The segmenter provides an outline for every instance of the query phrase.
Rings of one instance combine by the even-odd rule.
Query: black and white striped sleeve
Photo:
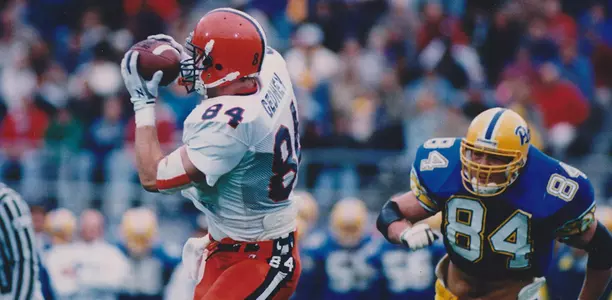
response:
[[[38,267],[38,256],[36,250],[31,217],[29,208],[23,199],[14,191],[4,186],[0,185],[0,257],[1,261],[0,278],[0,299],[14,299],[16,300],[37,298],[37,288],[39,288]]]

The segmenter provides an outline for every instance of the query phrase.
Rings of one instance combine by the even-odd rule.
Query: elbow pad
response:
[[[605,226],[600,222],[598,222],[596,230],[592,238],[585,249],[589,253],[587,266],[592,269],[599,270],[609,270],[612,266],[612,236]]]
[[[388,200],[383,206],[381,211],[377,219],[376,225],[378,230],[380,231],[387,240],[391,242],[388,236],[388,228],[390,224],[396,221],[404,219],[404,217],[399,208],[398,204],[394,201]]]

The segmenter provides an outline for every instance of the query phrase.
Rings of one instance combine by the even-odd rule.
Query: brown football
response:
[[[165,86],[171,83],[178,77],[180,70],[180,53],[167,42],[148,39],[137,43],[131,49],[139,52],[138,63],[138,70],[140,75],[146,80],[150,80],[155,72],[160,70],[163,71],[163,77],[159,85]]]

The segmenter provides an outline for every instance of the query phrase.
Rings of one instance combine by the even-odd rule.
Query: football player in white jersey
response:
[[[186,57],[181,63],[181,82],[191,92],[195,91],[203,95],[204,99],[184,121],[183,145],[168,155],[163,154],[157,139],[154,110],[159,81],[163,75],[160,70],[147,82],[138,74],[137,63],[138,52],[128,51],[122,62],[122,73],[136,113],[135,151],[140,182],[145,189],[152,192],[170,193],[180,191],[207,215],[210,235],[202,239],[188,241],[184,249],[184,261],[193,261],[194,277],[202,276],[196,288],[194,299],[288,299],[295,289],[301,269],[294,234],[296,226],[296,210],[292,202],[292,192],[296,182],[300,157],[297,106],[285,62],[279,53],[266,45],[265,33],[255,19],[244,13],[230,8],[222,8],[211,11],[202,17],[187,41],[186,50],[167,35],[156,35],[149,38],[169,41]],[[199,261],[206,259],[205,272],[199,268]]]

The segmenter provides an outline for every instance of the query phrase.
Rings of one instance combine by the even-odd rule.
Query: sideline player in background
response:
[[[294,198],[297,203],[298,210],[297,217],[297,237],[298,241],[302,241],[308,238],[309,235],[313,234],[316,228],[319,216],[319,209],[318,204],[316,200],[313,195],[305,191],[294,191]]]
[[[135,148],[137,167],[141,184],[147,191],[169,193],[180,191],[208,216],[209,235],[202,239],[190,239],[184,248],[184,261],[191,260],[192,275],[199,280],[194,299],[287,299],[294,291],[301,270],[294,231],[296,227],[296,209],[292,204],[292,192],[297,180],[300,152],[297,105],[285,61],[279,53],[266,45],[265,34],[258,22],[249,15],[234,9],[222,8],[211,11],[201,18],[187,42],[186,51],[169,36],[157,35],[150,38],[168,40],[186,57],[181,64],[181,81],[190,92],[196,91],[206,97],[184,121],[183,146],[165,157],[157,138],[154,108],[162,73],[158,71],[150,81],[146,81],[137,73],[138,52],[128,51],[122,62],[122,75],[134,106],[136,126]],[[198,278],[199,262],[206,259],[206,268],[202,280]]]
[[[0,299],[5,300],[28,300],[32,299],[36,300],[43,299],[39,277],[39,262],[32,224],[32,220],[29,207],[17,192],[0,183]]]
[[[121,240],[119,248],[127,258],[128,262],[128,270],[126,275],[123,279],[124,282],[123,289],[117,300],[138,300],[142,299],[161,300],[173,271],[179,263],[179,259],[168,254],[160,242],[158,235],[158,222],[157,217],[154,211],[145,207],[138,207],[127,210],[123,215],[120,226],[121,230]]]
[[[372,232],[368,230],[368,212],[364,202],[354,198],[347,198],[339,201],[335,204],[329,218],[329,230],[316,232],[307,237],[302,246],[303,273],[294,298],[296,300],[322,299],[320,300],[361,299],[380,299],[381,293],[376,281],[377,271],[365,263],[368,253],[373,251],[372,247],[368,247],[372,240]]]
[[[388,243],[381,238],[374,241],[378,246],[375,252],[369,257],[367,262],[375,268],[380,274],[383,293],[380,299],[433,299],[435,294],[435,266],[446,253],[443,243],[439,240],[433,243],[430,247],[414,250],[408,249],[401,245]],[[439,233],[441,224],[441,212],[420,222],[427,224],[437,233]]]
[[[471,123],[465,139],[443,138],[429,140],[418,149],[411,175],[411,191],[389,201],[383,206],[377,224],[382,234],[394,243],[401,243],[414,250],[431,245],[436,237],[427,225],[411,225],[441,210],[443,217],[442,233],[448,255],[437,266],[436,299],[536,299],[544,281],[544,275],[551,263],[554,241],[558,239],[574,247],[585,249],[589,254],[585,281],[579,299],[598,299],[609,282],[612,264],[612,237],[604,225],[597,222],[594,216],[595,207],[593,189],[586,175],[577,169],[549,157],[530,145],[530,132],[524,120],[513,111],[502,108],[492,108],[478,115]]]

